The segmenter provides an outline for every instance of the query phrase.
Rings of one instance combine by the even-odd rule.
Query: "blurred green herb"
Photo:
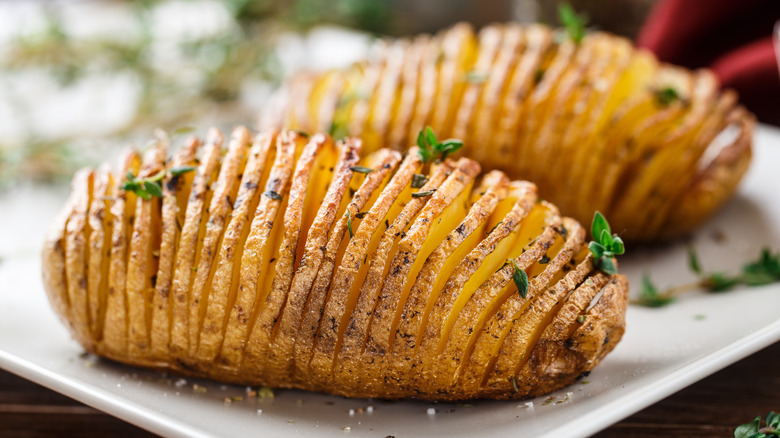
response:
[[[624,244],[621,238],[615,234],[611,234],[611,229],[605,217],[598,211],[596,211],[592,222],[591,234],[594,240],[589,243],[589,248],[594,258],[594,266],[606,274],[613,275],[617,273],[617,267],[614,261],[614,256],[624,254],[625,250]]]
[[[780,281],[780,252],[774,254],[767,248],[763,248],[758,258],[754,261],[749,262],[744,265],[740,274],[732,275],[720,272],[705,273],[702,269],[697,255],[693,247],[688,247],[689,269],[699,277],[696,282],[680,285],[661,291],[652,283],[648,274],[644,275],[639,299],[633,302],[636,304],[651,307],[662,307],[674,301],[676,297],[683,293],[695,290],[704,290],[711,293],[728,291],[741,284],[748,286],[758,286],[765,285]]]
[[[773,412],[770,412],[765,419],[766,426],[762,428],[761,425],[761,417],[757,416],[754,420],[749,423],[740,425],[734,430],[734,438],[780,438],[780,415]]]
[[[569,37],[574,43],[579,44],[586,34],[586,26],[588,19],[585,14],[577,14],[569,3],[561,3],[558,7],[558,14],[560,22],[565,29]]]
[[[372,172],[374,170],[363,166],[354,166],[350,168],[350,169],[355,172],[364,174],[368,174]]]
[[[670,105],[676,101],[681,99],[681,97],[675,88],[668,86],[667,87],[663,87],[656,90],[654,92],[658,104],[665,107]]]

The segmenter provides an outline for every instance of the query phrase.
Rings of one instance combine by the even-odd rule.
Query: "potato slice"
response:
[[[100,309],[105,309],[106,295],[108,279],[108,264],[110,259],[111,237],[111,223],[109,214],[111,190],[114,188],[109,164],[102,164],[94,176],[92,197],[87,220],[91,231],[89,238],[89,258],[87,262],[87,291],[89,311],[90,336],[98,342],[102,336],[104,314]]]
[[[480,345],[475,348],[475,354],[470,357],[471,373],[463,373],[462,378],[465,385],[471,385],[475,391],[483,382],[488,372],[498,376],[507,375],[506,369],[513,371],[520,367],[516,363],[523,363],[544,329],[548,324],[559,300],[579,283],[589,274],[590,270],[585,268],[572,271],[563,278],[563,268],[572,261],[577,252],[584,246],[585,230],[575,221],[565,217],[561,225],[567,230],[564,246],[545,267],[543,272],[531,280],[527,298],[521,300],[517,294],[511,295],[486,325],[486,329],[479,336]],[[499,351],[507,353],[499,355]]]
[[[61,321],[69,330],[73,330],[71,321],[69,308],[70,302],[66,271],[66,253],[67,225],[68,221],[73,214],[73,201],[75,196],[72,192],[65,204],[55,217],[47,232],[42,253],[42,281],[50,303]]]
[[[451,136],[453,131],[456,112],[466,83],[461,80],[469,70],[477,51],[477,46],[472,28],[469,24],[460,22],[442,34],[441,51],[441,61],[438,71],[437,89],[430,117],[431,125],[436,126],[437,131],[442,139]],[[413,130],[418,130],[424,127],[411,126]]]
[[[196,359],[200,334],[203,330],[203,323],[211,294],[210,290],[216,268],[215,259],[221,242],[223,238],[228,216],[232,213],[233,199],[236,199],[236,194],[246,162],[247,149],[251,138],[249,131],[245,127],[239,126],[233,132],[229,141],[227,153],[224,158],[215,185],[210,188],[212,193],[208,209],[208,220],[202,233],[194,264],[194,278],[189,290],[188,329],[188,356]]]
[[[162,182],[163,198],[161,216],[161,242],[158,254],[159,264],[155,284],[155,290],[152,300],[152,317],[150,333],[151,355],[154,361],[170,361],[170,334],[172,317],[171,312],[171,291],[174,272],[174,261],[181,237],[181,226],[185,219],[186,204],[194,177],[194,171],[179,175],[167,174]],[[200,143],[196,137],[192,137],[178,150],[170,164],[168,170],[194,165],[196,151]]]
[[[330,297],[335,268],[342,263],[350,239],[347,234],[352,217],[360,211],[369,208],[375,203],[381,188],[394,184],[387,182],[401,160],[400,154],[385,150],[381,154],[370,157],[376,160],[376,165],[369,165],[375,171],[368,174],[348,205],[349,216],[345,214],[340,217],[327,244],[326,255],[311,289],[295,344],[295,374],[299,376],[312,376],[310,382],[314,385],[327,384],[329,376],[327,372],[319,379],[313,376],[316,372],[310,365],[315,349],[319,344],[319,337],[321,322],[330,320],[323,316],[327,305],[334,300]],[[413,159],[415,154],[409,154],[406,163]],[[416,164],[406,164],[407,167],[415,168]]]
[[[221,133],[215,129],[211,129],[207,134],[204,151],[194,178],[186,210],[185,218],[182,228],[180,242],[176,256],[174,275],[172,285],[173,299],[171,303],[172,307],[172,318],[170,342],[171,354],[174,360],[184,364],[190,351],[188,328],[189,324],[190,290],[197,265],[197,257],[208,218],[208,213],[203,209],[210,202],[211,196],[210,185],[218,169],[223,138]]]
[[[498,119],[497,112],[500,109],[505,88],[509,86],[509,81],[518,60],[523,52],[523,46],[525,37],[522,26],[518,25],[506,26],[501,46],[494,63],[488,70],[482,92],[476,104],[476,108],[470,120],[465,122],[470,128],[466,137],[456,137],[461,138],[466,142],[476,142],[483,138],[490,138]],[[472,158],[480,162],[495,152],[492,148],[475,148]]]
[[[459,80],[465,82],[462,97],[459,105],[455,107],[455,115],[452,136],[469,142],[469,126],[480,100],[485,83],[493,70],[493,65],[503,43],[504,31],[502,26],[490,25],[480,30],[478,37],[478,46],[476,59],[470,71],[465,72],[464,77]],[[475,151],[475,159],[479,153]]]
[[[314,374],[318,380],[327,381],[333,365],[335,354],[340,348],[347,321],[355,307],[361,285],[365,283],[369,267],[368,263],[369,257],[373,259],[380,239],[388,229],[382,222],[393,220],[399,213],[398,205],[410,201],[411,191],[407,190],[414,174],[422,165],[416,150],[411,152],[400,165],[394,176],[390,179],[390,171],[385,174],[387,181],[364,206],[366,213],[362,219],[355,216],[360,212],[349,210],[347,220],[355,230],[349,238],[338,266],[335,270],[328,295],[320,321],[317,338],[310,359],[309,368],[318,370]]]
[[[428,35],[423,34],[416,37],[414,41],[407,49],[407,60],[403,63],[401,75],[401,90],[398,95],[392,116],[394,117],[390,125],[386,145],[396,149],[405,149],[411,141],[409,132],[417,126],[424,126],[424,122],[414,125],[412,121],[417,103],[422,99],[421,78],[427,57],[436,46],[436,42]]]
[[[449,391],[458,377],[459,367],[469,359],[477,337],[482,331],[488,319],[498,310],[497,319],[501,320],[509,314],[502,312],[501,304],[512,296],[520,296],[512,280],[514,268],[510,262],[505,265],[469,295],[467,302],[455,307],[456,313],[451,314],[445,323],[445,332],[440,340],[436,351],[439,361],[434,367],[436,373],[431,380],[431,384],[436,385],[440,391]],[[508,258],[514,260],[520,269],[528,273],[554,243],[556,236],[556,230],[561,220],[556,216],[548,216],[544,222],[547,222],[544,232],[528,245],[516,245],[524,250],[521,254],[511,253]],[[523,242],[523,228],[529,228],[530,223],[523,226],[520,231],[520,242]],[[532,298],[535,291],[533,287],[529,287],[528,294]],[[468,291],[469,284],[464,286],[464,292]],[[538,232],[534,229],[534,235]]]
[[[123,177],[128,174],[137,174],[140,167],[140,157],[134,150],[125,150],[120,159],[120,165],[117,172],[120,176],[114,179],[113,197],[110,208],[111,222],[112,222],[111,251],[109,259],[109,276],[102,347],[100,352],[110,358],[118,359],[127,356],[127,314],[126,283],[130,228],[129,224],[134,222],[136,194],[122,190]]]
[[[290,380],[294,371],[293,356],[295,345],[295,337],[298,332],[307,299],[318,270],[323,263],[330,231],[347,197],[345,196],[356,165],[359,161],[359,151],[362,146],[361,142],[349,138],[338,144],[339,156],[332,179],[327,192],[308,233],[311,237],[307,240],[301,261],[290,286],[288,296],[274,334],[273,344],[269,348],[268,371],[272,379],[279,381]]]
[[[471,160],[461,159],[448,177],[430,198],[399,243],[391,263],[380,294],[377,298],[363,354],[363,362],[383,367],[387,353],[391,349],[401,314],[410,290],[425,261],[442,240],[464,219],[470,207],[468,200],[474,179],[480,170],[478,165]]]
[[[390,371],[399,379],[410,371],[415,348],[419,346],[419,335],[420,327],[425,327],[431,310],[443,287],[442,282],[450,276],[460,261],[475,248],[489,230],[486,229],[490,217],[501,201],[507,197],[509,190],[508,178],[500,171],[492,171],[485,176],[480,187],[474,191],[478,199],[460,224],[450,233],[427,259],[421,269],[415,282],[410,291],[395,331],[395,337],[392,347],[392,363]]]
[[[274,135],[270,140],[275,146],[272,167],[252,220],[249,233],[244,244],[244,250],[240,260],[240,269],[239,284],[226,326],[217,369],[230,373],[235,373],[242,363],[244,350],[248,336],[260,307],[268,294],[273,275],[270,274],[275,267],[279,252],[279,243],[283,229],[282,220],[288,200],[289,182],[294,171],[295,159],[303,142],[302,138],[296,135]],[[270,155],[266,163],[272,163]]]
[[[89,345],[93,342],[89,332],[90,325],[89,321],[87,263],[89,259],[89,250],[88,241],[91,230],[87,218],[94,174],[91,169],[82,169],[75,175],[72,183],[73,201],[73,212],[67,223],[66,234],[66,247],[65,268],[69,298],[70,319],[73,323],[75,337],[80,343]]]
[[[147,200],[138,196],[135,207],[136,211],[132,234],[130,239],[126,286],[128,313],[128,355],[146,356],[150,341],[149,328],[151,324],[151,304],[154,281],[152,277],[156,275],[157,269],[157,260],[153,257],[152,253],[159,250],[160,225],[159,220],[159,198],[153,197]],[[167,145],[165,141],[158,141],[154,146],[147,150],[143,157],[141,168],[137,177],[140,179],[153,177],[163,170],[167,151]]]
[[[249,232],[250,213],[255,211],[261,195],[260,187],[265,187],[270,170],[265,167],[277,134],[272,132],[257,138],[248,153],[246,165],[243,170],[239,188],[235,200],[229,222],[224,231],[224,236],[219,245],[219,251],[215,261],[216,265],[202,326],[199,331],[199,339],[197,353],[197,361],[213,361],[218,353],[224,336],[226,314],[233,302],[238,288],[240,269],[240,258]],[[240,137],[234,140],[242,142],[247,138]]]
[[[433,289],[442,288],[429,313],[427,324],[421,327],[413,367],[419,369],[417,375],[411,375],[412,385],[421,386],[431,376],[425,375],[425,370],[432,369],[434,358],[449,336],[452,322],[446,325],[452,314],[457,314],[471,295],[477,286],[485,282],[493,272],[505,262],[515,245],[519,230],[527,217],[533,210],[537,198],[536,187],[531,184],[518,184],[511,190],[507,200],[513,203],[510,211],[506,213],[500,204],[494,214],[502,218],[484,240],[463,259],[447,280],[443,277]],[[534,214],[539,217],[539,208]],[[441,281],[446,281],[442,287]]]

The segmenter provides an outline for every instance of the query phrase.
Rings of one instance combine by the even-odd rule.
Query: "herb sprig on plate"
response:
[[[690,270],[698,276],[698,280],[694,282],[677,286],[661,291],[651,281],[649,274],[644,275],[639,299],[633,302],[636,304],[651,307],[660,307],[671,304],[680,294],[696,290],[703,290],[713,293],[728,291],[739,285],[752,286],[760,286],[780,281],[780,252],[773,254],[769,248],[764,247],[756,260],[746,263],[742,268],[741,273],[734,275],[722,272],[716,272],[706,273],[702,268],[697,253],[693,247],[688,247],[688,265]]]

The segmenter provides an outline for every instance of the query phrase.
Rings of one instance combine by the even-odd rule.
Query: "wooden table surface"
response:
[[[735,426],[748,422],[758,415],[764,416],[771,410],[780,412],[780,343],[779,342],[631,416],[596,435],[600,438],[627,437],[732,437]],[[154,435],[141,429],[4,371],[0,371],[0,438],[57,437],[149,437]]]

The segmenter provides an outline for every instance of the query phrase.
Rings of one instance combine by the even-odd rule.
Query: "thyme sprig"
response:
[[[617,274],[617,267],[614,260],[614,256],[624,254],[625,250],[625,246],[621,238],[615,234],[612,234],[610,226],[605,217],[598,211],[596,211],[592,223],[591,233],[594,240],[589,243],[589,248],[594,258],[594,264],[596,268],[607,274],[612,275]]]
[[[682,99],[678,91],[674,88],[670,86],[668,86],[653,90],[658,104],[664,107],[668,106],[677,101]]]
[[[711,293],[716,293],[730,290],[739,285],[756,286],[769,284],[780,281],[780,252],[774,254],[766,247],[762,249],[758,259],[747,263],[743,266],[740,274],[732,275],[722,272],[716,272],[706,273],[701,267],[697,253],[693,247],[688,247],[688,268],[699,277],[697,281],[672,287],[661,292],[650,279],[649,273],[644,275],[639,299],[633,302],[636,304],[651,307],[661,307],[671,303],[680,295],[687,292],[698,290],[704,290]]]
[[[586,14],[577,14],[569,3],[561,3],[558,7],[558,13],[559,19],[569,37],[574,43],[579,44],[586,34],[586,27],[588,19]]]
[[[136,178],[130,170],[126,175],[126,181],[121,184],[122,190],[133,192],[138,196],[145,200],[149,200],[153,197],[163,197],[161,182],[165,176],[169,174],[174,177],[195,170],[195,166],[179,166],[169,169],[164,169],[153,175],[145,178]]]
[[[514,284],[518,289],[518,291],[522,298],[526,298],[529,284],[528,276],[527,276],[526,272],[519,267],[514,259],[508,259],[506,264],[511,264],[513,268],[513,272],[512,276]]]
[[[762,428],[761,425],[761,417],[757,416],[754,420],[749,423],[740,425],[734,430],[734,438],[780,438],[780,413],[771,412],[765,417],[766,426]]]
[[[423,162],[427,162],[432,159],[443,160],[450,154],[455,152],[463,146],[463,142],[458,139],[448,139],[440,142],[437,138],[432,128],[428,126],[423,130],[419,131],[417,139],[417,145],[419,146],[418,153]]]

